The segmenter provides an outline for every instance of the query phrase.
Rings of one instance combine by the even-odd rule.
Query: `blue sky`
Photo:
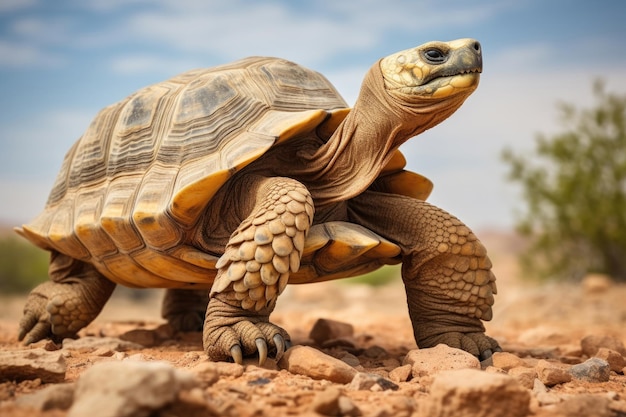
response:
[[[272,55],[290,59],[324,73],[351,104],[355,101],[362,76],[377,58],[429,41],[473,37],[483,43],[484,69],[480,87],[459,111],[443,124],[403,145],[409,168],[430,177],[436,184],[430,201],[457,215],[474,229],[512,227],[515,211],[524,208],[517,189],[505,180],[506,168],[498,156],[506,145],[520,150],[531,149],[537,132],[552,133],[559,129],[556,104],[563,101],[585,106],[590,105],[592,80],[602,77],[611,91],[626,93],[626,1],[527,0],[497,1],[431,0],[296,1],[198,0],[1,0],[0,9],[0,223],[15,224],[27,221],[42,209],[65,152],[82,133],[98,110],[143,87],[191,68],[212,66],[250,55]]]

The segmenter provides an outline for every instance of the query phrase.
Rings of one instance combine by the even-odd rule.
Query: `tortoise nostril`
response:
[[[476,41],[473,46],[476,52],[480,52],[481,51],[481,47],[480,43]]]

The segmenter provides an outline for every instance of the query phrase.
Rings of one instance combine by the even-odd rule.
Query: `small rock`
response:
[[[389,379],[397,383],[408,381],[412,371],[412,364],[407,364],[394,368],[389,374]]]
[[[344,353],[339,359],[351,366],[356,367],[360,365],[360,362],[358,358],[354,355],[350,353]]]
[[[384,378],[379,375],[375,374],[359,372],[354,377],[348,387],[351,391],[371,390],[375,390],[375,387],[379,387],[376,390],[396,390],[400,387],[391,381]]]
[[[599,349],[603,347],[613,350],[619,353],[624,356],[626,356],[626,349],[622,341],[617,338],[612,336],[598,335],[589,335],[581,340],[581,349],[583,353],[589,357],[595,356]]]
[[[536,372],[538,377],[541,382],[547,386],[552,386],[563,383],[571,381],[572,375],[562,368],[545,360],[540,360],[535,367]]]
[[[495,352],[492,356],[493,366],[507,371],[513,368],[518,367],[522,367],[527,366],[525,362],[520,358],[512,353],[504,352]]]
[[[471,354],[460,349],[452,348],[444,344],[440,344],[432,348],[411,350],[406,356],[402,364],[412,364],[412,377],[418,377],[446,370],[465,369],[480,369],[481,365],[478,359]]]
[[[356,406],[349,397],[342,395],[339,399],[339,416],[354,417],[362,415],[360,411]]]
[[[532,389],[533,392],[536,396],[536,394],[548,392],[547,388],[543,382],[537,378],[534,381]]]
[[[615,415],[610,407],[610,399],[601,396],[588,394],[581,394],[567,398],[555,406],[555,411],[561,415],[569,417],[610,417]]]
[[[310,406],[311,410],[325,416],[336,416],[340,415],[340,407],[339,402],[341,395],[341,393],[339,389],[335,387],[330,387],[316,394]]]
[[[140,345],[144,347],[152,347],[158,344],[158,338],[155,331],[144,329],[133,329],[119,336],[120,339],[122,340]]]
[[[609,363],[611,371],[618,373],[622,373],[625,366],[626,368],[626,361],[620,353],[610,349],[602,347],[598,351],[595,356],[596,357],[604,360]]]
[[[207,386],[212,385],[219,380],[220,375],[215,367],[212,362],[202,362],[189,369],[190,372],[197,376],[197,378],[201,381]]]
[[[366,349],[363,353],[363,355],[369,358],[375,359],[380,357],[387,356],[387,351],[383,348],[379,346],[374,345]]]
[[[110,357],[114,355],[114,352],[110,349],[106,347],[101,347],[92,352],[92,353],[94,356],[103,357]]]
[[[519,385],[515,379],[506,375],[494,373],[488,373],[473,369],[461,369],[457,370],[439,372],[435,377],[430,389],[430,397],[425,403],[425,409],[423,415],[442,417],[468,415],[486,417],[526,417],[529,413],[531,393]],[[471,409],[471,415],[467,411]]]
[[[525,345],[530,346],[552,346],[560,344],[567,343],[570,339],[569,335],[568,335],[563,332],[563,328],[554,326],[540,325],[524,331],[522,331],[518,337],[518,340]]]
[[[81,375],[76,384],[75,399],[73,404],[68,413],[68,417],[79,417],[92,415],[96,409],[99,417],[146,417],[165,406],[174,402],[181,390],[193,388],[197,383],[191,374],[178,370],[168,363],[162,362],[149,362],[127,361],[122,362],[109,361],[97,363]]]
[[[341,360],[332,357],[314,348],[306,346],[295,346],[286,351],[278,365],[292,373],[305,375],[315,379],[323,379],[339,383],[348,383],[352,381],[357,371]]]
[[[593,274],[589,274],[584,277],[581,283],[583,290],[586,294],[594,295],[601,294],[607,291],[612,287],[613,283],[612,279],[608,275],[595,273]]]
[[[605,382],[609,381],[610,373],[610,368],[608,362],[602,359],[593,357],[581,364],[572,366],[569,371],[571,375],[575,378],[591,382]]]
[[[350,324],[328,319],[321,318],[316,321],[308,337],[316,342],[319,345],[326,341],[334,339],[338,339],[346,337],[352,337],[354,333],[354,327]]]
[[[31,407],[41,411],[56,409],[65,410],[69,409],[73,402],[75,385],[74,383],[62,383],[58,384],[53,384],[31,394],[24,395],[17,398],[16,405]]]
[[[512,368],[508,371],[508,375],[513,377],[524,387],[528,389],[533,389],[536,380],[538,376],[536,371],[534,369],[522,366],[518,367]]]
[[[14,380],[18,381],[40,379],[43,383],[56,382],[63,382],[65,378],[66,368],[66,361],[61,351],[50,352],[40,348],[35,349],[12,351],[0,351],[0,381],[10,381]]]
[[[110,337],[101,337],[88,336],[77,339],[70,339],[68,338],[63,340],[63,349],[85,351],[91,352],[100,348],[106,348],[110,350],[119,352],[131,350],[138,350],[143,349],[143,346],[138,344],[122,340],[118,338]]]

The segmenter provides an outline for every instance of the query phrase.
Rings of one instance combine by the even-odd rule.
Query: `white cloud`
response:
[[[0,39],[0,55],[3,59],[0,59],[0,68],[49,67],[57,67],[61,66],[65,63],[65,59],[59,54],[48,52],[38,46],[21,42],[13,42]]]
[[[2,0],[0,3],[0,13],[5,13],[23,9],[30,8],[38,4],[38,0]]]

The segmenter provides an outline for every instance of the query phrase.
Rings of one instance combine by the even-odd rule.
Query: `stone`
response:
[[[30,407],[40,411],[45,411],[54,409],[65,410],[69,409],[73,402],[75,385],[74,383],[60,383],[58,384],[52,384],[42,389],[31,394],[24,395],[17,398],[16,404],[21,406]]]
[[[584,277],[581,282],[581,285],[585,293],[591,295],[596,295],[601,294],[606,292],[613,286],[613,282],[610,276],[604,274],[592,273],[594,274],[589,274]]]
[[[444,370],[467,369],[480,369],[481,365],[479,361],[476,357],[469,353],[460,349],[452,348],[444,344],[440,344],[432,348],[411,350],[405,357],[403,364],[410,364],[412,367],[412,377],[418,377],[436,373]]]
[[[356,367],[360,365],[360,361],[355,355],[345,352],[339,359],[351,366]]]
[[[375,346],[368,347],[363,353],[364,356],[370,358],[375,359],[383,357],[388,355],[387,351],[383,348],[379,346],[373,345]]]
[[[492,356],[492,366],[502,369],[506,371],[516,367],[522,367],[527,366],[523,360],[517,356],[511,353],[505,352],[495,352]]]
[[[599,349],[603,347],[613,350],[621,354],[622,356],[626,356],[626,349],[622,341],[616,337],[604,335],[589,335],[581,340],[581,349],[584,354],[589,357],[595,356]]]
[[[63,382],[65,379],[66,368],[67,368],[65,359],[61,351],[55,351],[51,352],[41,348],[34,349],[11,351],[0,351],[0,381],[18,381],[39,379],[45,383]]]
[[[219,380],[220,376],[216,366],[211,362],[202,362],[189,369],[192,374],[196,375],[197,379],[202,382],[206,386],[212,385]]]
[[[197,385],[197,381],[190,373],[176,369],[170,364],[164,362],[114,361],[98,362],[81,375],[77,382],[74,397],[74,402],[68,413],[68,417],[79,417],[92,415],[96,409],[99,417],[146,417],[158,410],[174,402],[181,390],[190,389]]]
[[[313,340],[316,344],[320,345],[326,341],[348,337],[352,337],[354,333],[354,329],[351,324],[322,318],[317,320],[309,334],[309,338]]]
[[[133,329],[119,336],[120,339],[129,342],[134,343],[146,347],[152,347],[157,345],[159,341],[156,332],[152,330],[142,329]]]
[[[411,376],[412,372],[412,364],[407,364],[395,368],[389,372],[389,376],[390,380],[397,383],[404,382],[408,381]]]
[[[572,376],[567,370],[545,360],[539,360],[535,368],[538,378],[544,385],[548,387],[567,382],[571,381]]]
[[[67,338],[63,340],[63,349],[91,352],[103,348],[118,352],[122,352],[130,350],[139,350],[143,349],[143,346],[138,344],[112,337],[99,337],[88,336],[77,339],[71,339]]]
[[[494,417],[524,417],[529,414],[531,396],[529,391],[521,386],[515,379],[507,375],[496,373],[488,373],[474,369],[460,369],[458,370],[442,371],[435,375],[430,390],[430,397],[424,403],[424,415],[431,417],[446,417],[469,416]]]
[[[533,389],[536,380],[538,376],[534,368],[529,368],[522,366],[518,367],[512,368],[508,371],[508,375],[514,378],[524,387],[528,389]]]
[[[610,368],[608,362],[602,359],[593,357],[580,364],[572,366],[569,371],[571,375],[575,378],[591,382],[605,382],[609,381],[610,375]]]
[[[341,395],[341,391],[335,387],[330,387],[317,393],[311,402],[310,409],[319,414],[326,416],[335,416],[340,415],[340,407],[339,402]]]
[[[384,378],[379,375],[370,373],[358,372],[354,377],[350,384],[348,385],[348,389],[353,391],[368,390],[384,391],[389,390],[396,390],[400,387],[391,381]]]
[[[278,363],[279,367],[295,374],[299,374],[308,376],[314,379],[323,379],[338,383],[350,383],[357,373],[357,370],[340,360],[332,357],[314,348],[306,346],[294,346],[286,351],[284,355]]]
[[[572,396],[555,405],[555,409],[559,416],[576,417],[612,417],[617,415],[611,410],[610,405],[611,402],[608,398],[597,395],[585,394],[579,394],[581,395]]]
[[[600,359],[604,360],[608,363],[611,370],[617,373],[623,373],[623,370],[626,365],[626,361],[620,353],[610,349],[602,347],[597,352],[595,356]]]

